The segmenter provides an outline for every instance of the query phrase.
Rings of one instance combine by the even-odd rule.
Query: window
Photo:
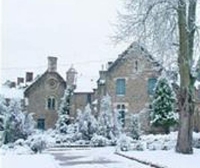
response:
[[[150,78],[148,81],[148,93],[149,95],[153,95],[154,93],[154,91],[157,80],[156,78]]]
[[[37,120],[37,128],[43,130],[45,129],[45,119],[40,118],[38,119]]]
[[[124,104],[120,105],[119,103],[117,106],[118,117],[118,121],[119,120],[123,128],[125,125],[125,114],[126,108]]]
[[[126,88],[125,83],[125,79],[117,79],[116,82],[116,94],[119,95],[125,95]]]
[[[55,98],[53,97],[49,97],[47,100],[47,108],[50,110],[55,110],[56,102]]]
[[[91,93],[87,94],[87,103],[91,104],[92,100],[91,94],[89,94]]]
[[[138,69],[138,61],[136,59],[135,64],[135,70],[137,73]]]

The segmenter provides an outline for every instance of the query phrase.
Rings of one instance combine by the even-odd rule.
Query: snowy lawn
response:
[[[200,167],[199,162],[200,164],[200,149],[194,149],[194,154],[192,155],[186,155],[175,153],[175,151],[173,150],[165,151],[161,150],[151,151],[145,150],[147,151],[134,151],[122,152],[118,152],[120,153],[127,156],[136,158],[137,159],[159,165],[159,166],[169,168],[190,168],[188,167],[194,168],[198,168]]]
[[[55,161],[53,156],[48,154],[44,154],[30,155],[31,154],[25,155],[7,154],[5,155],[0,155],[0,167],[3,168],[57,168],[56,165]]]

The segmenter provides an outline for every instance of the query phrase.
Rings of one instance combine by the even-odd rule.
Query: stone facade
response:
[[[48,68],[46,72],[37,79],[27,88],[26,89],[24,93],[26,104],[26,110],[30,113],[34,113],[34,119],[35,119],[37,123],[37,127],[43,129],[54,128],[57,120],[57,111],[59,107],[62,98],[64,94],[64,90],[66,89],[66,83],[64,79],[58,74],[56,69],[57,65],[55,65],[57,60],[57,58],[53,57],[48,57]]]
[[[109,64],[107,71],[100,71],[100,77],[98,81],[98,90],[97,88],[99,102],[103,95],[108,94],[111,96],[113,110],[124,111],[125,123],[125,128],[127,128],[129,124],[130,114],[136,114],[143,110],[150,99],[151,94],[149,90],[149,82],[152,80],[156,81],[157,77],[160,75],[161,67],[152,57],[147,51],[136,43],[133,43],[127,50],[120,55],[115,62]],[[142,128],[146,131],[148,131],[148,124],[144,124],[146,128]],[[122,86],[121,91],[119,90]]]

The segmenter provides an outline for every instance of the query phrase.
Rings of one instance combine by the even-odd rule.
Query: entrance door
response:
[[[41,118],[37,120],[37,128],[43,130],[45,129],[45,119],[41,119]]]

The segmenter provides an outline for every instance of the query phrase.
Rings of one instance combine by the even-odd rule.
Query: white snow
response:
[[[145,165],[124,157],[119,156],[114,153],[117,151],[124,155],[135,158],[139,160],[154,164],[167,168],[199,168],[200,149],[194,148],[194,155],[186,155],[180,154],[175,152],[175,145],[177,134],[177,132],[173,132],[168,135],[153,135],[141,136],[141,142],[146,144],[151,143],[156,148],[153,150],[146,148],[142,151],[128,151],[124,152],[120,151],[115,147],[110,147],[94,148],[90,147],[86,148],[53,148],[50,144],[51,148],[45,151],[41,154],[34,154],[30,150],[27,145],[19,145],[23,143],[15,143],[15,146],[3,145],[0,149],[0,167],[3,168],[66,168],[64,167],[73,168],[121,168],[123,167],[128,168],[132,167],[137,168],[150,168],[150,166]],[[54,132],[51,130],[43,134],[43,135],[48,142],[49,137],[53,138]],[[168,146],[170,150],[161,150],[160,145],[169,141]],[[192,133],[195,140],[200,139],[200,133]]]
[[[163,167],[170,168],[190,168],[188,167],[195,168],[199,168],[199,165],[200,149],[194,149],[194,154],[192,155],[185,155],[176,153],[174,150],[164,151],[159,150],[155,151],[138,151],[120,152],[128,156],[133,157],[144,161],[153,163]]]
[[[88,77],[80,76],[77,78],[77,82],[76,84],[77,86],[74,92],[77,93],[86,93],[90,92],[89,93],[93,92],[93,89],[97,88],[96,81],[97,80],[86,78]]]
[[[24,90],[22,89],[14,88],[10,88],[5,86],[1,86],[0,89],[0,96],[1,94],[4,98],[8,98],[11,99],[12,98],[23,99],[24,95],[23,92],[24,94]]]
[[[57,166],[52,155],[48,154],[29,155],[18,155],[9,154],[5,155],[1,155],[0,164],[1,168],[56,168]]]

